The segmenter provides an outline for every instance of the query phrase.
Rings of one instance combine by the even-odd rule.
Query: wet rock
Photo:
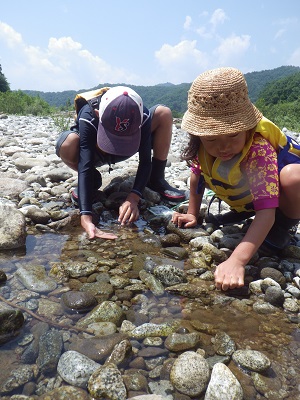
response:
[[[109,299],[109,298],[113,293],[113,287],[110,283],[102,282],[94,282],[92,283],[85,283],[80,289],[80,291],[83,291],[88,293],[93,296],[101,296],[102,299]]]
[[[263,302],[265,301],[257,300],[253,305],[253,310],[259,314],[269,314],[276,313],[277,311],[276,307],[269,303]]]
[[[20,310],[10,310],[0,310],[0,345],[4,343],[8,342],[18,336],[25,322],[23,314]]]
[[[168,354],[168,350],[164,348],[154,347],[149,346],[147,347],[142,349],[138,351],[138,355],[139,357],[148,358],[153,358],[162,356]]]
[[[147,378],[139,371],[131,370],[127,370],[123,375],[123,380],[127,390],[127,392],[132,391],[140,391],[147,392],[148,390],[148,385]]]
[[[123,381],[121,374],[117,367],[113,364],[108,364],[101,367],[92,374],[88,382],[88,390],[91,396],[96,399],[119,400],[126,400],[127,396],[126,388]]]
[[[170,393],[174,392],[174,388],[170,381],[168,380],[161,380],[157,382],[154,381],[150,381],[149,384],[150,391],[155,394],[162,396],[164,400],[172,400],[173,398],[172,394],[170,394]]]
[[[125,360],[128,359],[132,352],[132,347],[131,342],[127,339],[125,339],[115,345],[109,357],[106,359],[105,364],[113,363],[114,365],[118,366],[124,363]]]
[[[192,284],[188,283],[181,283],[183,284],[179,284],[168,287],[165,289],[167,292],[175,294],[184,296],[190,298],[199,298],[206,297],[208,294],[208,290],[206,287]]]
[[[288,258],[292,258],[298,260],[300,259],[300,247],[296,246],[289,245],[291,246],[287,246],[281,253],[282,257]]]
[[[233,340],[227,333],[223,332],[219,332],[215,335],[214,340],[214,348],[217,354],[223,356],[228,356],[233,354],[236,349],[236,346],[234,341]]]
[[[130,397],[130,400],[166,400],[166,397],[164,396],[153,394],[148,394],[146,395],[140,395],[132,397]]]
[[[284,294],[281,288],[279,287],[274,286],[270,286],[266,289],[265,294],[265,298],[264,296],[265,301],[275,306],[279,306],[280,307],[283,305],[284,301]]]
[[[42,372],[45,374],[50,373],[56,371],[56,368],[63,349],[63,342],[62,337],[60,332],[52,330],[54,331],[49,331],[41,335],[39,343],[39,354],[37,360],[37,364]]]
[[[286,280],[282,273],[276,269],[274,268],[268,268],[268,267],[262,269],[260,275],[262,279],[269,278],[270,278],[277,282],[283,290],[286,286]]]
[[[93,332],[96,337],[99,337],[109,335],[117,332],[117,327],[114,323],[110,322],[97,322],[95,323],[89,324],[87,327],[89,331]]]
[[[216,400],[220,399],[225,400],[243,400],[243,391],[241,385],[233,374],[228,367],[221,363],[217,363],[213,368],[210,380],[205,395],[205,400]]]
[[[180,320],[174,320],[172,321],[160,324],[148,323],[146,323],[137,327],[128,333],[131,338],[142,339],[153,336],[167,336],[172,333],[178,328],[180,324]]]
[[[254,294],[262,294],[263,292],[263,291],[261,286],[263,281],[264,280],[261,279],[257,280],[250,282],[249,287],[250,292]]]
[[[2,270],[0,270],[0,284],[2,284],[6,282],[7,281],[7,277],[4,271]]]
[[[56,289],[57,285],[56,281],[48,276],[44,266],[40,265],[27,265],[25,266],[19,266],[16,274],[15,274],[25,287],[30,290],[40,293],[46,293],[52,291]]]
[[[154,267],[153,272],[153,273],[157,279],[162,282],[165,286],[170,286],[185,282],[186,280],[185,272],[181,269],[175,266],[171,265],[161,265]]]
[[[129,285],[130,283],[130,279],[126,277],[120,276],[112,276],[109,280],[110,284],[115,288],[118,289],[122,289]]]
[[[164,344],[166,348],[170,351],[174,352],[183,351],[195,348],[199,343],[200,341],[200,334],[196,332],[192,332],[192,333],[181,334],[177,333],[173,333],[169,335],[166,339]]]
[[[209,243],[203,244],[202,251],[205,255],[209,255],[216,263],[220,263],[224,262],[228,258],[225,252],[219,249],[213,245]]]
[[[177,234],[181,239],[182,240],[187,243],[191,241],[193,239],[197,237],[205,236],[209,236],[209,234],[204,229],[199,227],[200,226],[193,228],[178,228],[174,223],[170,221],[167,226],[167,231],[170,232]]]
[[[162,247],[166,247],[179,246],[180,244],[181,239],[180,238],[177,234],[173,233],[172,233],[164,235],[161,239],[160,239]]]
[[[177,247],[173,246],[175,247],[166,247],[161,249],[162,253],[168,256],[177,260],[182,260],[187,258],[188,257],[188,253],[187,250],[181,247]]]
[[[142,270],[139,272],[139,276],[142,281],[151,291],[155,296],[160,296],[164,294],[164,287],[162,283],[153,275],[149,273],[144,270]]]
[[[299,312],[299,306],[298,301],[292,298],[286,298],[284,301],[283,306],[284,310],[295,313]]]
[[[271,365],[271,362],[267,356],[260,352],[255,350],[238,350],[233,353],[232,358],[235,363],[240,365],[252,371],[258,372],[262,372],[267,370]]]
[[[104,301],[98,305],[85,317],[80,320],[77,324],[80,327],[85,327],[90,324],[96,322],[111,322],[119,326],[121,323],[124,316],[122,309],[115,303],[111,301]]]
[[[9,393],[16,389],[21,387],[26,383],[32,380],[35,374],[35,369],[34,365],[21,365],[18,367],[10,373],[10,375],[6,381],[1,383],[0,389],[0,393],[4,394]]]
[[[39,396],[39,400],[90,400],[90,397],[86,390],[79,388],[78,388],[71,386],[61,386],[61,387],[51,390],[46,393]]]
[[[61,303],[64,310],[70,313],[84,313],[88,312],[92,309],[97,305],[97,301],[95,297],[91,294],[89,292],[71,291],[70,292],[64,293],[62,294],[61,299]]]
[[[210,243],[208,244],[213,244],[213,242],[211,236],[200,236],[195,238],[191,240],[190,239],[189,246],[194,250],[201,250],[205,244]]]
[[[266,291],[268,287],[273,287],[271,286],[278,287],[280,289],[281,289],[280,285],[276,281],[271,278],[267,277],[268,278],[263,279],[261,283],[261,287],[263,292],[265,292]]]
[[[24,215],[14,206],[0,203],[0,250],[16,249],[24,246],[26,238],[26,224]]]
[[[87,339],[79,339],[70,344],[69,350],[73,350],[78,352],[97,362],[102,362],[108,358],[116,345],[127,338],[127,335],[120,333],[116,333],[114,334],[95,338],[95,337]]]
[[[89,379],[93,372],[97,370],[101,365],[90,359],[84,355],[79,353],[75,351],[67,351],[61,355],[57,367],[57,371],[64,381],[71,385],[79,387],[86,388]]]
[[[63,277],[72,278],[76,278],[88,276],[95,272],[98,272],[99,268],[98,265],[90,263],[86,261],[73,261],[75,262],[52,263],[51,269],[49,274],[59,278]]]
[[[259,373],[253,372],[251,375],[256,390],[266,398],[269,399],[281,399],[288,398],[288,397],[287,393],[283,390],[282,386],[282,382],[280,378],[275,380],[268,376],[264,376],[264,375]]]
[[[207,386],[210,374],[209,370],[209,366],[207,362],[203,357],[196,353],[191,351],[188,351],[178,356],[171,369],[170,377],[170,381],[178,391],[189,396],[194,397],[199,396],[203,393]]]
[[[244,236],[244,234],[240,233],[235,233],[237,234],[228,235],[224,235],[221,239],[220,237],[219,248],[227,248],[231,250],[234,250],[241,241]]]

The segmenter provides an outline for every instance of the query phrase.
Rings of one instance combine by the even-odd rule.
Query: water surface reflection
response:
[[[66,326],[74,326],[82,315],[66,313],[60,304],[61,295],[70,290],[80,290],[84,284],[96,282],[101,274],[128,277],[135,284],[139,279],[139,271],[147,266],[160,260],[166,264],[172,264],[182,268],[188,268],[188,261],[180,261],[169,258],[162,253],[158,237],[151,231],[143,230],[137,227],[124,229],[116,226],[115,229],[119,237],[116,241],[87,240],[81,229],[76,227],[59,234],[51,233],[37,233],[29,234],[26,241],[26,248],[16,251],[3,252],[0,256],[0,268],[8,275],[8,280],[0,289],[1,297],[18,306],[31,310],[32,314],[26,314],[26,322],[20,334],[13,340],[0,347],[0,363],[6,367],[0,369],[0,382],[5,382],[13,370],[22,364],[22,355],[33,339],[32,329],[40,320],[34,319],[34,314],[42,316],[52,329],[58,329],[59,324]],[[272,362],[272,367],[266,377],[270,378],[275,389],[283,386],[288,396],[276,398],[299,399],[298,387],[300,383],[299,346],[300,332],[297,325],[290,322],[281,308],[274,314],[257,314],[252,307],[254,298],[235,298],[219,292],[208,305],[197,300],[165,293],[161,296],[155,296],[149,291],[136,291],[131,295],[119,288],[118,294],[114,291],[109,294],[96,295],[98,302],[109,299],[118,303],[137,324],[150,321],[159,322],[172,318],[181,318],[182,330],[202,332],[200,347],[205,350],[206,357],[214,356],[213,339],[215,332],[224,331],[234,340],[238,349],[249,349],[261,351],[269,357]],[[55,263],[67,262],[71,263],[86,262],[93,263],[93,259],[110,260],[110,267],[105,261],[97,272],[87,276],[58,279],[57,289],[44,293],[39,293],[24,287],[15,274],[20,266],[42,265],[48,274]],[[231,361],[229,366],[246,390],[248,400],[261,398],[249,375],[240,369]],[[42,384],[49,376],[37,373],[32,379],[33,384],[33,394],[40,394],[48,390]],[[62,329],[65,350],[84,333]],[[130,301],[138,293],[145,295],[149,302],[144,306]],[[24,386],[16,388],[15,393],[22,393]],[[9,306],[4,302],[0,302],[0,309]],[[55,380],[55,372],[50,372],[50,378]],[[132,367],[124,364],[123,371]],[[207,287],[211,286],[212,282],[208,282]]]

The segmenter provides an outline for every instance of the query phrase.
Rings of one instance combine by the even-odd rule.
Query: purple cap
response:
[[[100,149],[109,154],[124,156],[130,157],[138,151],[140,145],[141,135],[141,127],[143,119],[143,103],[141,98],[135,91],[130,88],[122,86],[118,86],[110,89],[102,96],[99,107],[99,122],[97,136],[97,143]]]

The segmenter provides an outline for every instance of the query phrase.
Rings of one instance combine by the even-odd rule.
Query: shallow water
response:
[[[211,305],[205,305],[194,299],[180,298],[173,295],[166,295],[156,300],[158,304],[169,307],[169,316],[180,317],[182,321],[182,326],[191,331],[195,330],[191,324],[193,320],[200,321],[206,324],[210,324],[215,330],[224,331],[234,339],[238,349],[249,349],[261,351],[271,359],[272,367],[268,373],[275,391],[283,387],[288,396],[278,396],[273,399],[300,399],[299,391],[300,385],[300,365],[298,360],[300,353],[300,331],[297,325],[290,322],[281,308],[276,314],[266,315],[259,315],[254,312],[248,299],[234,299],[227,293],[218,293],[219,301]],[[4,270],[8,277],[7,283],[0,288],[0,295],[12,301],[17,291],[22,290],[22,286],[13,275],[19,263],[23,265],[35,264],[42,265],[49,271],[53,262],[64,261],[83,261],[90,257],[102,257],[112,259],[118,262],[119,268],[129,260],[133,261],[131,276],[138,276],[138,271],[143,268],[147,257],[162,257],[167,265],[171,263],[184,268],[184,262],[169,259],[160,252],[157,237],[151,230],[147,230],[142,223],[139,227],[131,228],[121,228],[116,225],[108,227],[117,233],[119,237],[116,241],[87,240],[81,229],[77,227],[59,234],[33,232],[27,236],[26,248],[15,251],[4,252],[0,254],[0,269]],[[6,368],[0,368],[0,382],[3,382],[20,363],[20,355],[26,346],[20,342],[28,335],[30,327],[36,322],[32,316],[27,316],[27,320],[18,337],[12,341],[0,346],[0,364]],[[258,399],[263,398],[254,387],[249,375],[230,362],[229,366],[242,384],[244,388],[248,388],[248,399]],[[212,340],[213,334],[203,333],[201,346],[205,351],[207,356],[214,355]],[[35,298],[51,298],[53,302],[59,301],[62,291],[57,290],[49,294],[35,294]],[[68,283],[64,283],[58,286],[68,290]],[[155,297],[148,291],[147,296],[156,302]],[[76,323],[76,317],[73,321],[68,314],[68,323]],[[57,323],[66,316],[55,316]],[[37,377],[35,383],[41,378]],[[17,393],[22,391],[18,388]],[[157,316],[159,316],[159,306]]]

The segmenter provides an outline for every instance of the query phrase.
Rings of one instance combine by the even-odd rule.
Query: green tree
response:
[[[5,76],[2,72],[2,67],[0,63],[0,92],[6,92],[10,90],[10,87]]]

